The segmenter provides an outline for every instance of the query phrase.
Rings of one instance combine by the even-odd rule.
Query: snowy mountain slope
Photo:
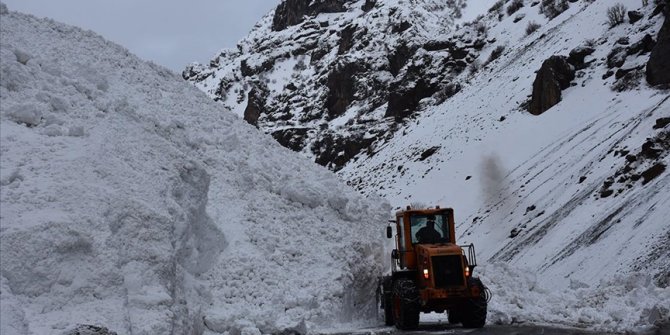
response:
[[[464,88],[438,107],[430,109],[397,132],[394,138],[369,155],[361,154],[339,174],[363,192],[384,194],[396,207],[414,202],[448,204],[456,209],[460,222],[461,242],[474,242],[484,262],[503,262],[535,273],[550,286],[567,288],[572,280],[592,285],[604,285],[617,274],[646,273],[659,285],[667,288],[670,269],[669,224],[666,218],[670,213],[670,177],[666,167],[670,164],[667,119],[670,115],[670,95],[668,90],[650,87],[639,74],[632,78],[632,88],[621,89],[625,81],[606,74],[618,68],[629,70],[645,64],[650,55],[645,52],[628,55],[623,65],[608,69],[608,57],[616,47],[634,45],[648,34],[655,37],[665,17],[653,15],[654,6],[642,7],[638,1],[621,1],[628,9],[640,11],[645,16],[635,24],[626,23],[609,28],[606,13],[612,2],[577,2],[550,22],[527,2],[518,12],[499,21],[495,12],[482,20],[489,26],[489,36],[497,41],[482,50],[482,57],[499,46],[506,46],[501,56],[468,79],[463,73]],[[536,72],[551,55],[567,55],[573,48],[592,44],[595,52],[586,58],[587,67],[577,71],[573,86],[563,91],[563,100],[542,115],[532,116],[525,109]],[[530,19],[542,24],[539,30],[526,37],[522,29]],[[519,23],[513,23],[516,17],[524,17]]]
[[[339,172],[342,178],[365,194],[383,194],[397,207],[413,202],[448,204],[481,228],[467,227],[467,231],[491,248],[482,251],[491,260],[520,261],[549,272],[563,273],[579,262],[579,257],[564,268],[558,265],[563,259],[574,257],[572,242],[587,249],[616,221],[639,220],[642,215],[651,227],[628,232],[641,247],[622,258],[604,261],[596,257],[591,265],[606,268],[591,272],[589,280],[608,278],[617,271],[636,269],[643,254],[653,258],[650,271],[658,283],[667,287],[666,225],[656,220],[665,214],[667,129],[654,129],[655,122],[668,116],[667,90],[649,87],[641,78],[653,44],[664,18],[653,4],[625,1],[621,4],[641,17],[610,28],[607,13],[614,3],[603,1],[501,1],[476,21],[453,30],[454,11],[463,4],[453,3],[434,12],[435,1],[320,1],[303,8],[298,1],[286,1],[262,20],[237,49],[224,51],[207,67],[196,64],[186,68],[183,76],[264,131],[271,133],[279,142]],[[536,73],[548,57],[592,49],[576,70],[570,85],[562,93],[562,102],[538,117],[526,112]],[[521,256],[534,245],[541,249],[531,261]],[[561,227],[549,248],[544,241],[556,227]],[[308,16],[292,22],[291,8]],[[647,214],[641,215],[646,202],[657,203]],[[359,77],[358,68],[372,69]],[[540,28],[535,32],[526,31],[532,25]],[[613,247],[615,238],[603,244]],[[230,99],[230,94],[239,94],[239,99]],[[647,180],[654,172],[661,176]]]
[[[328,171],[305,160],[231,114],[166,69],[140,60],[124,49],[91,32],[7,10],[0,4],[0,156],[1,160],[0,193],[0,297],[2,334],[73,334],[89,325],[104,327],[119,334],[258,334],[294,329],[303,332],[337,322],[365,320],[373,310],[375,277],[381,272],[380,228],[371,223],[385,221],[389,208],[380,199],[363,199]]]
[[[435,39],[452,30],[454,17],[462,8],[464,0],[441,1],[429,0],[407,2],[400,0],[325,0],[321,1],[289,0],[281,3],[277,9],[263,18],[235,50],[224,50],[207,65],[191,64],[182,75],[223,105],[272,136],[285,146],[297,151],[334,170],[338,170],[357,154],[390,135],[401,121],[418,109],[418,100],[438,93],[448,95],[459,89],[449,79],[464,69],[486,42],[472,26],[449,39]]]
[[[459,27],[453,25],[453,11],[437,12],[414,21],[411,14],[435,3],[428,1],[333,1],[313,2],[344,7],[322,11],[306,9],[304,19],[273,30],[273,25],[285,15],[287,5],[263,18],[237,50],[223,52],[208,66],[193,64],[182,74],[205,92],[287,146],[331,168],[365,195],[382,194],[397,208],[411,203],[448,205],[456,208],[461,243],[476,243],[484,277],[497,294],[491,304],[489,322],[547,322],[612,331],[631,331],[668,319],[670,253],[668,215],[670,188],[668,184],[670,93],[661,87],[651,87],[644,81],[645,67],[663,21],[662,2],[622,1],[624,22],[610,28],[607,13],[618,1],[499,1],[483,17]],[[559,88],[560,102],[538,116],[529,113],[536,74],[552,55],[567,65],[567,86]],[[284,4],[309,3],[295,0]]]

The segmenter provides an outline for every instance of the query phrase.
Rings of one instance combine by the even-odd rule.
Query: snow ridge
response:
[[[1,6],[0,89],[1,102],[0,251],[2,334],[70,334],[83,325],[103,327],[120,334],[161,334],[274,333],[296,328],[304,333],[339,321],[364,322],[374,309],[374,291],[368,287],[382,271],[380,232],[389,209],[382,199],[363,199],[327,171],[292,153],[224,109],[165,68],[139,60],[125,49],[88,31],[6,10]]]

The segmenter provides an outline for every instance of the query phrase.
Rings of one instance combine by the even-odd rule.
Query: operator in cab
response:
[[[415,236],[419,243],[428,243],[426,244],[435,243],[439,243],[443,236],[435,229],[435,216],[430,214],[427,218],[427,224],[416,232]]]

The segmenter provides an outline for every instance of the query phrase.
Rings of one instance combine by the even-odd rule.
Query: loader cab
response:
[[[429,209],[414,209],[408,208],[405,210],[396,212],[395,228],[395,241],[396,249],[394,252],[393,257],[397,262],[399,269],[417,269],[415,245],[427,243],[436,244],[455,244],[454,223],[454,216],[452,208],[439,209],[439,207]],[[434,228],[439,234],[439,239],[430,241],[421,241],[418,235],[421,230],[429,227],[429,221],[434,221]]]

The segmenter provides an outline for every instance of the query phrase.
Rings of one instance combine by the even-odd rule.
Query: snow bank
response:
[[[586,328],[590,330],[612,332],[639,331],[648,330],[651,326],[665,322],[670,318],[670,288],[659,288],[653,284],[651,276],[643,273],[628,275],[617,275],[610,279],[590,285],[573,279],[568,288],[559,290],[539,278],[532,269],[518,268],[500,263],[482,266],[480,273],[483,280],[493,293],[493,297],[489,304],[489,313],[487,322],[498,324],[561,324],[566,326]]]
[[[142,60],[91,32],[7,10],[0,6],[2,34],[0,52],[0,147],[1,159],[0,187],[1,334],[64,334],[82,325],[97,325],[121,334],[251,334],[279,332],[288,329],[306,332],[335,322],[365,320],[374,312],[374,279],[382,270],[381,242],[388,206],[379,199],[365,200],[337,180],[335,176],[276,144],[273,140],[229,113],[168,70]]]

